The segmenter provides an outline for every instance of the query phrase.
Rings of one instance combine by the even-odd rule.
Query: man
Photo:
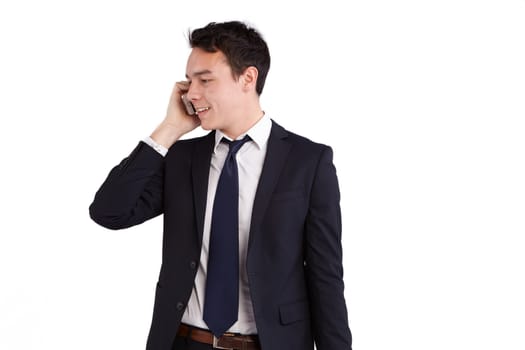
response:
[[[156,291],[152,323],[147,345],[148,350],[220,349],[309,350],[316,346],[318,350],[351,350],[351,339],[344,296],[341,236],[341,219],[338,182],[330,148],[289,132],[270,119],[262,110],[259,101],[270,64],[268,46],[257,31],[240,22],[209,23],[189,34],[189,42],[192,49],[187,62],[185,82],[176,83],[169,103],[166,117],[148,138],[139,144],[131,154],[112,170],[90,206],[90,215],[98,224],[111,229],[127,228],[164,213],[163,259]],[[181,140],[181,136],[200,126],[211,133],[203,137]],[[183,94],[192,103],[197,115],[188,115],[181,99]]]

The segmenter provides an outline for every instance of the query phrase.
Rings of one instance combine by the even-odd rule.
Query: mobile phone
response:
[[[186,94],[182,94],[181,98],[186,110],[186,113],[191,116],[193,116],[197,114],[194,106],[191,101],[187,98]]]

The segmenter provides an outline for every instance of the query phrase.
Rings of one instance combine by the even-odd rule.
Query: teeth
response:
[[[201,108],[197,108],[197,113],[200,113],[206,111],[210,109],[210,107],[203,107]]]

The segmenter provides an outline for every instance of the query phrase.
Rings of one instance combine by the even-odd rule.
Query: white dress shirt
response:
[[[267,149],[267,143],[271,129],[271,119],[266,114],[245,134],[241,135],[236,139],[241,139],[248,134],[252,140],[243,145],[237,154],[237,159],[239,182],[239,287],[239,304],[238,319],[228,331],[243,334],[257,334],[249,287],[246,265],[247,249],[253,204]],[[229,149],[229,145],[220,142],[223,137],[230,139],[217,129],[215,136],[215,147],[211,159],[205,217],[204,222],[202,247],[199,266],[190,299],[182,319],[183,323],[204,329],[208,328],[203,319],[208,253],[212,213],[214,198],[219,177]],[[164,149],[159,148],[151,138],[143,140],[161,154],[165,155]]]

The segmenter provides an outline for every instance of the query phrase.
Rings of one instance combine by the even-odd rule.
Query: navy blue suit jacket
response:
[[[254,202],[248,248],[247,269],[258,335],[263,350],[312,350],[315,343],[318,350],[350,350],[352,341],[344,296],[341,235],[340,193],[331,148],[287,131],[273,121],[266,155]],[[142,141],[129,156],[113,169],[97,193],[90,209],[91,218],[102,226],[112,229],[120,229],[139,224],[157,215],[164,214],[163,255],[156,291],[152,322],[147,344],[147,350],[170,350],[192,289],[200,255],[207,194],[208,175],[214,144],[214,131],[205,136],[176,142],[164,158]]]

